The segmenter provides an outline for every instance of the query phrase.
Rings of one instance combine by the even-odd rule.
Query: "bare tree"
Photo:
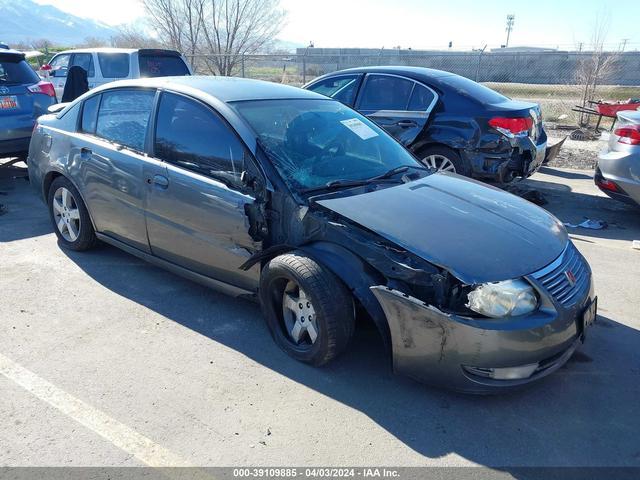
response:
[[[111,37],[111,46],[119,48],[157,48],[163,45],[156,39],[151,37],[142,31],[132,26],[124,26],[119,28],[117,35]]]
[[[265,49],[282,29],[286,13],[280,9],[279,0],[142,0],[153,26],[166,44],[192,57],[199,56],[200,66],[212,73],[222,75],[231,75],[241,61],[243,55],[256,53]]]
[[[575,75],[577,84],[581,86],[581,103],[583,107],[590,107],[589,102],[595,100],[598,86],[610,79],[618,70],[618,63],[620,52],[616,51],[605,51],[605,43],[610,24],[608,15],[599,15],[594,24],[591,40],[591,47],[592,51],[583,53],[579,60]],[[580,126],[585,127],[589,125],[590,121],[590,115],[582,113],[579,120]]]

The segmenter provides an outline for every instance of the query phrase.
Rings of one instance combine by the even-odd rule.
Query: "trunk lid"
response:
[[[568,237],[563,224],[546,211],[518,197],[476,181],[453,174],[437,173],[416,181],[363,194],[345,197],[320,199],[316,203],[329,209],[428,261],[446,269],[467,285],[518,278],[537,271],[557,258],[566,246]]]

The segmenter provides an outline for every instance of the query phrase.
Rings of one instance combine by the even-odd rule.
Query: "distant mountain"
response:
[[[48,5],[40,5],[30,0],[0,0],[0,41],[10,44],[17,42],[27,42],[42,39],[47,39],[57,46],[66,46],[71,47],[82,43],[87,37],[102,38],[107,39],[118,33],[116,29],[100,22],[93,20],[79,17],[66,13],[55,7]]]

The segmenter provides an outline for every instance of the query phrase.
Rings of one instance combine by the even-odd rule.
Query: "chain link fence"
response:
[[[321,75],[346,68],[382,65],[396,65],[434,68],[458,74],[479,82],[514,99],[540,103],[546,121],[576,125],[580,115],[571,109],[583,103],[585,95],[584,68],[597,68],[601,59],[592,52],[521,52],[515,53],[499,52],[422,52],[382,50],[376,53],[361,53],[335,49],[299,49],[297,54],[271,55],[200,55],[188,57],[196,73],[206,75],[223,74],[301,86]],[[603,54],[613,58],[605,72],[600,72],[596,82],[595,92],[589,92],[589,98],[613,101],[622,101],[632,98],[640,98],[640,52]]]

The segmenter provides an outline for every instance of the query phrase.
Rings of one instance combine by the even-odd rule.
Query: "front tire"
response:
[[[275,341],[284,351],[297,360],[316,366],[324,365],[344,351],[352,338],[355,326],[355,315],[353,299],[348,289],[334,274],[311,258],[299,252],[294,252],[278,256],[271,260],[262,270],[260,285],[260,299],[269,329]]]
[[[48,194],[48,202],[50,217],[54,230],[62,246],[70,250],[79,251],[88,250],[96,244],[96,238],[92,223],[85,205],[79,193],[75,187],[66,177],[58,176],[51,184]]]

